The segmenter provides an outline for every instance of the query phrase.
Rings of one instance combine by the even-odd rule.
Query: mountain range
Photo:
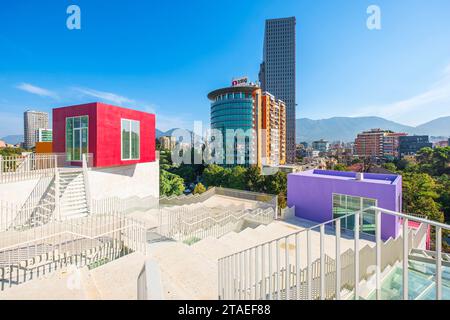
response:
[[[330,141],[339,141],[350,142],[354,140],[358,133],[375,128],[390,130],[397,132],[404,132],[409,134],[450,137],[450,116],[439,118],[415,127],[405,125],[379,117],[336,117],[328,119],[318,120],[313,120],[306,118],[296,119],[296,139],[297,143],[305,141],[310,142],[315,140],[324,139]]]
[[[334,117],[329,119],[313,120],[306,118],[296,119],[296,143],[305,141],[309,143],[316,140],[323,139],[330,141],[337,141],[352,142],[360,132],[376,128],[391,130],[395,132],[403,132],[411,135],[415,134],[420,135],[426,135],[438,137],[450,137],[450,116],[438,118],[423,124],[416,127],[405,125],[379,117]],[[175,129],[164,132],[156,129],[156,137],[169,136]]]
[[[340,141],[349,142],[354,141],[357,134],[363,131],[378,128],[411,134],[420,134],[438,137],[450,137],[450,116],[439,118],[415,127],[405,125],[379,117],[335,117],[327,119],[317,120],[313,120],[306,118],[296,119],[296,125],[297,143],[305,141],[309,143],[315,140],[324,139],[330,141]],[[0,139],[10,144],[15,144],[23,142],[23,135],[9,135]],[[164,132],[160,130],[156,129],[156,137],[166,136],[170,136],[176,128]]]
[[[9,135],[2,138],[0,138],[0,140],[4,141],[8,144],[12,144],[15,145],[20,143],[24,141],[24,136],[22,135]]]

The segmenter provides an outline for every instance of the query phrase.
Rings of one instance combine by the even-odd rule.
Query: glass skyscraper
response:
[[[296,135],[295,131],[296,117],[296,34],[295,30],[296,22],[296,17],[291,17],[287,18],[273,19],[266,20],[263,53],[263,61],[260,67],[259,80],[261,84],[262,91],[268,91],[286,104],[286,116],[287,120],[286,127],[286,140],[287,144],[286,152],[287,162],[292,164],[295,160],[295,139]]]
[[[222,132],[224,157],[223,164],[230,166],[241,165],[246,167],[253,164],[259,164],[258,139],[256,135],[260,125],[261,93],[261,89],[254,85],[248,85],[244,86],[238,86],[219,89],[208,94],[208,97],[211,101],[211,129],[216,129]],[[235,134],[239,132],[247,134],[242,137],[242,142]],[[230,130],[233,135],[229,137],[226,132]]]

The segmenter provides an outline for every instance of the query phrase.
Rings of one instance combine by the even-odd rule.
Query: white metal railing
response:
[[[344,216],[256,246],[219,259],[218,264],[218,295],[220,299],[337,299],[366,297],[371,288],[366,281],[370,277],[374,279],[375,296],[377,300],[381,299],[382,274],[390,266],[401,261],[403,268],[403,299],[409,299],[408,282],[409,255],[413,245],[418,242],[413,238],[423,235],[423,228],[413,232],[408,226],[409,220],[435,228],[436,255],[435,253],[436,273],[434,279],[436,290],[436,299],[442,299],[442,229],[450,230],[450,226],[440,223],[376,207],[367,209],[375,212],[375,239],[366,239],[365,235],[359,232],[359,222],[355,226],[355,232],[342,231],[341,226],[342,219],[354,216],[355,221],[360,221],[361,212]],[[397,239],[381,240],[381,217],[392,216],[400,218],[403,226],[401,235]]]
[[[200,207],[192,208],[181,208],[174,210],[161,209],[160,213],[158,233],[165,237],[174,239],[178,241],[191,241],[203,239],[207,237],[219,237],[238,228],[240,223],[247,221],[263,224],[268,224],[274,220],[275,212],[274,208],[266,208],[246,209],[242,206],[238,206],[232,209],[232,205],[228,210],[217,210],[217,208]]]
[[[211,197],[215,194],[215,190],[216,189],[212,188],[201,194],[197,194],[193,195],[193,194],[188,195],[172,196],[166,197],[168,196],[163,196],[159,198],[159,203],[162,205],[168,205],[172,206],[185,205],[197,203],[205,201]]]
[[[26,227],[31,227],[40,222],[45,223],[43,217],[47,217],[52,214],[55,208],[55,192],[54,185],[55,177],[42,176],[38,181],[35,187],[26,200],[22,205],[12,204],[0,199],[0,232],[5,230]]]
[[[37,179],[44,176],[53,176],[57,163],[57,159],[55,155],[46,155],[29,154],[25,156],[10,156],[4,157],[0,156],[0,183],[6,183],[15,182],[32,179]]]
[[[86,200],[87,204],[88,212],[91,212],[92,206],[91,194],[90,190],[88,174],[89,160],[89,155],[83,153],[82,158],[83,180],[84,181]]]
[[[93,166],[93,154],[83,154],[83,161],[71,161],[67,159],[67,155],[64,153],[40,154],[31,153],[23,156],[20,155],[4,157],[0,156],[0,183],[9,183],[32,179],[38,179],[42,177],[46,177],[53,176],[56,168],[73,167],[80,167],[84,166],[88,168]]]
[[[115,197],[100,199],[92,199],[91,202],[92,203],[91,212],[92,214],[96,214],[107,213],[112,211],[119,212],[123,214],[127,214],[136,211],[145,211],[153,209],[157,209],[159,206],[159,199],[153,196],[143,197],[134,196],[127,198],[122,199],[122,198]]]
[[[250,191],[240,190],[218,187],[214,187],[209,189],[205,192],[201,194],[191,195],[193,194],[187,195],[164,197],[166,196],[160,197],[160,205],[170,205],[175,206],[192,204],[196,203],[203,202],[215,195],[219,195],[255,201],[266,204],[266,207],[271,207],[275,209],[277,206],[277,196],[263,193],[252,192]]]
[[[119,214],[111,213],[104,215],[75,219],[65,222],[52,222],[42,226],[20,232],[4,232],[0,234],[0,290],[19,284],[66,266],[70,264],[94,267],[100,263],[110,261],[123,255],[136,251],[146,254],[146,229],[142,223]]]

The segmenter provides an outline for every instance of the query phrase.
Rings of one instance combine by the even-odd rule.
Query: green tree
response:
[[[24,153],[24,149],[20,148],[16,148],[6,147],[0,149],[0,155],[6,157],[8,156],[21,155],[23,151]]]
[[[229,176],[228,187],[234,189],[245,190],[246,186],[246,171],[247,171],[244,167],[240,166],[236,166],[231,169],[231,172]]]
[[[450,221],[450,176],[446,174],[444,174],[437,179],[438,185],[438,195],[439,193],[438,201],[444,213],[445,219],[445,220],[448,224]]]
[[[182,164],[178,166],[173,166],[169,171],[174,174],[175,174],[181,177],[187,182],[191,182],[195,181],[196,177],[196,173],[193,165],[191,165]]]
[[[397,168],[395,164],[391,162],[389,162],[384,164],[383,163],[383,167],[387,170],[394,173],[397,171]]]
[[[446,173],[450,174],[450,147],[437,147],[433,149],[429,148],[424,148],[419,151],[417,155],[417,159],[419,164],[419,168],[420,172],[427,173],[434,176],[439,176]]]
[[[272,175],[264,176],[264,183],[265,189],[264,191],[270,194],[283,195],[285,196],[287,192],[287,174],[284,172],[279,171]]]
[[[432,160],[433,162],[433,166],[436,175],[441,175],[445,173],[450,173],[450,147],[438,147],[433,150]]]
[[[265,188],[264,187],[264,178],[261,174],[261,171],[259,167],[255,166],[252,166],[247,169],[245,176],[246,182],[246,190],[257,192],[263,192]]]
[[[215,164],[211,164],[206,167],[203,172],[202,179],[203,177],[203,182],[209,187],[211,186],[226,187],[228,186],[229,178],[228,173],[229,175],[230,170],[226,170],[222,167]]]
[[[160,165],[165,165],[172,166],[171,153],[170,151],[165,150],[161,150],[160,153]]]
[[[198,183],[195,187],[193,193],[194,194],[201,194],[205,192],[206,192],[206,188],[205,187],[202,183]]]
[[[428,147],[424,148],[423,148],[417,152],[417,159],[420,164],[430,164],[432,163],[433,153],[433,149]]]
[[[443,214],[440,210],[440,206],[435,200],[439,197],[437,185],[434,179],[429,175],[425,173],[415,173],[407,172],[403,174],[403,199],[404,211],[408,213],[419,213],[425,215],[432,220],[441,221],[443,220]]]
[[[184,184],[184,180],[180,177],[164,170],[160,170],[160,195],[162,196],[181,195],[184,191],[185,189]]]
[[[338,171],[348,171],[347,166],[346,166],[343,164],[337,163],[339,164],[336,164],[333,168],[333,170]]]

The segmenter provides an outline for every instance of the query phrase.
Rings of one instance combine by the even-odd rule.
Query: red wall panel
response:
[[[66,140],[65,133],[66,117],[72,117],[86,115],[88,116],[89,125],[88,132],[88,152],[94,154],[94,159],[97,152],[97,146],[96,142],[97,138],[97,103],[89,103],[87,104],[77,105],[53,109],[53,141],[53,153],[65,153],[66,149],[65,142]]]
[[[155,161],[155,115],[135,110],[128,109],[101,103],[91,103],[86,104],[53,109],[53,152],[58,153],[65,153],[65,119],[68,117],[88,115],[89,119],[88,143],[89,153],[93,154],[95,167],[104,167],[126,165]],[[127,119],[140,121],[140,160],[121,160],[121,119]]]
[[[131,164],[155,161],[155,115],[143,112],[100,103],[97,106],[98,122],[97,149],[99,150],[97,160],[97,166],[103,167],[121,165],[127,165]],[[140,160],[121,160],[121,119],[127,119],[140,121]]]

